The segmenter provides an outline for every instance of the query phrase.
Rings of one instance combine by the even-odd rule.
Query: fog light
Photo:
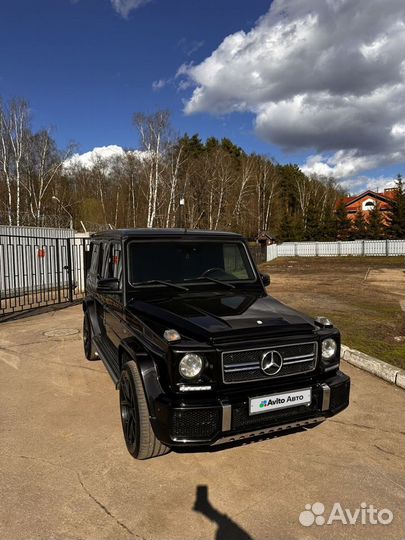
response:
[[[322,343],[322,358],[326,360],[330,359],[336,354],[337,350],[337,345],[335,340],[331,338],[326,338]]]
[[[193,353],[188,353],[180,360],[179,367],[179,371],[182,377],[188,379],[192,379],[197,377],[201,372],[203,368],[203,362],[202,358],[198,355]]]

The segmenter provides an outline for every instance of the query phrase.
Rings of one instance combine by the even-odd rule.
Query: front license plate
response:
[[[249,414],[251,415],[275,411],[275,410],[304,405],[309,405],[311,402],[311,388],[307,388],[294,391],[274,394],[252,398],[249,399]]]

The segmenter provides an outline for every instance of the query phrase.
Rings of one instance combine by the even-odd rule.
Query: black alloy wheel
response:
[[[127,357],[123,359],[126,363],[123,366],[119,383],[119,393],[121,420],[125,440],[128,451],[134,458],[142,460],[147,459],[165,454],[171,449],[158,440],[155,435],[151,425],[148,406],[142,381],[138,368],[134,360]]]

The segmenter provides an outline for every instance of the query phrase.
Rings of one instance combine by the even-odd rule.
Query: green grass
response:
[[[404,320],[404,313],[401,308],[400,301],[405,299],[405,277],[401,277],[405,259],[401,257],[375,257],[297,258],[290,257],[277,259],[261,265],[261,271],[271,274],[272,284],[269,289],[269,293],[289,305],[312,316],[324,315],[329,317],[342,333],[342,342],[348,346],[405,369],[405,341],[398,342],[395,338],[403,340],[405,335]],[[379,283],[365,277],[372,275],[368,271],[387,270],[396,273],[391,283],[389,274],[386,281]]]

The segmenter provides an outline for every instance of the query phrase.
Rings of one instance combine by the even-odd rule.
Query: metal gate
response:
[[[255,261],[257,265],[262,264],[260,263],[266,262],[266,246],[258,245],[260,244],[252,245],[250,243],[249,247],[251,254]]]
[[[0,321],[16,313],[46,306],[65,303],[73,303],[82,299],[85,289],[85,272],[89,238],[32,236],[26,236],[10,234],[0,234]]]

